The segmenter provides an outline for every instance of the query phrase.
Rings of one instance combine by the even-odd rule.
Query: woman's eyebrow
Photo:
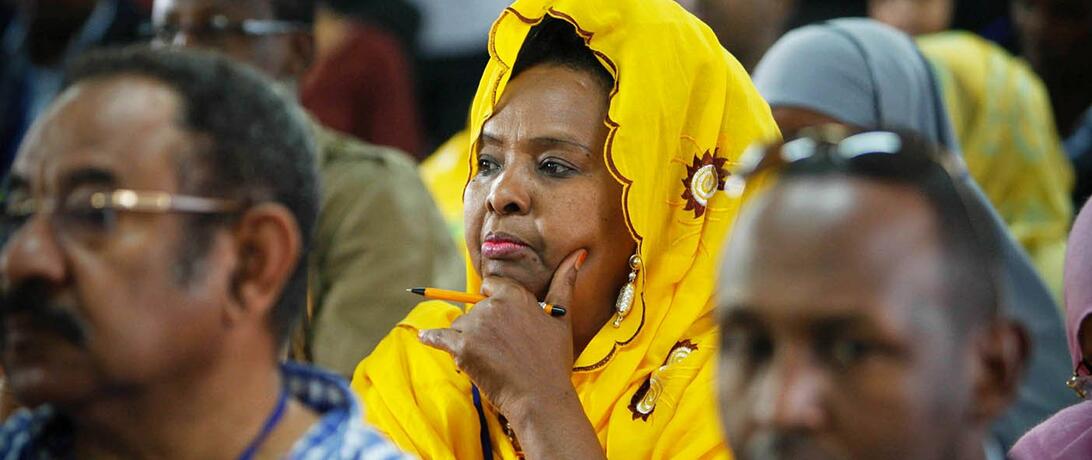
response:
[[[575,147],[583,151],[590,156],[594,154],[591,148],[577,141],[557,136],[543,136],[532,139],[530,142],[537,147],[542,148],[546,148],[562,146],[566,146]]]

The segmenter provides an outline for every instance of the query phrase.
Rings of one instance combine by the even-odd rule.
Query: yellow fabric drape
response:
[[[632,311],[619,328],[606,324],[577,358],[571,380],[609,458],[730,458],[721,435],[712,391],[717,342],[712,300],[718,255],[740,204],[722,193],[725,178],[747,145],[780,137],[768,107],[756,91],[743,67],[720,46],[710,29],[671,0],[519,0],[500,14],[489,35],[490,58],[473,104],[468,134],[475,141],[505,88],[519,50],[529,30],[547,15],[571,22],[615,79],[608,114],[609,135],[604,146],[604,160],[623,187],[624,218],[645,265],[637,281],[637,297]],[[416,330],[448,326],[462,311],[444,302],[424,302],[399,325],[357,369],[352,386],[365,402],[368,421],[389,436],[399,447],[426,458],[481,458],[478,417],[471,399],[470,383],[446,354],[418,344]],[[513,458],[515,454],[494,413],[486,417],[496,457]],[[630,407],[642,398],[654,405],[646,418]],[[473,266],[468,268],[468,288],[476,293],[481,282]],[[680,345],[690,351],[689,355],[672,354]],[[466,158],[473,175],[474,162]]]
[[[422,162],[418,168],[422,179],[436,203],[461,254],[466,254],[463,219],[463,192],[469,176],[470,166],[468,161],[470,141],[467,131],[463,130],[456,134],[438,148],[435,152]]]
[[[970,172],[998,211],[1016,239],[1026,250],[1057,301],[1062,306],[1062,276],[1067,236],[1073,214],[1070,196],[1074,181],[1074,172],[1056,132],[1049,98],[1042,82],[1024,62],[984,39],[968,32],[947,32],[918,39],[919,47],[935,69],[942,86],[946,106]]]

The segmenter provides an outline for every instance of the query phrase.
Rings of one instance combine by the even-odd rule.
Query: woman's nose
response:
[[[520,167],[508,167],[501,172],[491,184],[488,199],[488,205],[491,212],[503,215],[519,215],[528,213],[530,209],[532,200],[530,191],[531,187],[529,174]]]

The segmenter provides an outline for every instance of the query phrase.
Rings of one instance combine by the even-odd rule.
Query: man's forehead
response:
[[[15,160],[12,173],[34,188],[50,189],[62,175],[77,169],[90,168],[113,171],[118,177],[161,176],[154,171],[164,168],[176,146],[192,137],[179,126],[181,103],[177,94],[166,84],[149,78],[129,74],[91,79],[76,84],[64,91],[31,129]]]
[[[726,253],[721,282],[721,305],[741,304],[792,309],[842,305],[849,306],[892,305],[940,293],[937,279],[941,260],[933,216],[925,200],[911,188],[840,176],[828,178],[785,180],[749,204],[740,217]]]

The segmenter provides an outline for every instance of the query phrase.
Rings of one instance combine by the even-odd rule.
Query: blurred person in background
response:
[[[717,304],[721,336],[718,382],[723,427],[737,459],[930,459],[1003,460],[1004,452],[989,436],[991,422],[1004,412],[1019,388],[1028,349],[1027,334],[1020,325],[1001,314],[998,247],[986,207],[966,205],[972,196],[960,158],[916,137],[887,132],[854,133],[840,124],[807,129],[802,136],[784,144],[755,150],[733,178],[760,186],[749,193],[724,254]]]
[[[784,33],[789,19],[796,10],[798,0],[698,0],[691,8],[697,15],[713,29],[723,46],[739,60],[749,72],[753,71],[755,66],[769,47]]]
[[[421,13],[421,28],[418,40],[416,72],[418,83],[418,95],[425,131],[427,151],[431,151],[467,127],[467,114],[489,56],[486,48],[491,24],[512,0],[408,0]]]
[[[318,145],[317,160],[323,185],[319,218],[313,235],[315,246],[309,258],[311,303],[313,307],[302,350],[318,364],[347,376],[389,330],[409,312],[418,299],[404,290],[416,286],[461,287],[464,268],[435,205],[421,181],[411,159],[397,150],[372,145],[334,132],[312,120],[311,127]],[[156,0],[153,16],[158,44],[212,49],[256,67],[277,80],[289,92],[307,71],[313,47],[310,27],[314,4],[307,0]]]
[[[312,367],[279,363],[278,357],[305,305],[307,272],[303,262],[319,205],[314,146],[305,116],[260,74],[217,56],[178,51],[135,48],[88,55],[72,68],[66,88],[27,133],[3,192],[0,269],[3,364],[12,393],[29,409],[15,413],[0,429],[0,456],[7,458],[398,458],[387,440],[362,424],[361,409],[342,378]]]
[[[955,0],[868,0],[868,12],[870,17],[899,29],[913,36],[940,32],[948,29],[952,22],[955,10]]]
[[[1017,27],[1022,53],[1032,67],[1042,78],[1049,92],[1054,110],[1057,130],[1066,142],[1067,150],[1077,170],[1077,184],[1073,200],[1080,207],[1092,193],[1092,0],[1012,0],[1013,21]]]
[[[63,79],[63,68],[86,50],[104,45],[129,43],[139,40],[140,25],[143,18],[128,0],[16,0],[14,4],[13,16],[0,39],[0,174],[6,173],[25,131],[57,94]]]
[[[466,248],[463,206],[463,192],[470,173],[471,143],[468,131],[462,130],[442,145],[419,165],[418,169],[425,184],[431,194],[446,222],[460,254],[466,254]]]
[[[1022,59],[1016,58],[999,46],[969,32],[952,31],[919,37],[916,43],[931,65],[941,90],[951,125],[972,175],[996,209],[1014,237],[1028,253],[1061,306],[1065,244],[1073,214],[1071,196],[1074,180],[1074,172],[1054,125],[1049,96],[1042,82]]]
[[[858,18],[836,20],[795,30],[787,34],[772,47],[757,67],[754,76],[756,86],[769,102],[775,118],[788,139],[805,127],[833,122],[859,127],[905,128],[957,154],[961,152],[960,145],[952,130],[939,87],[929,66],[909,36],[876,21]],[[1069,374],[1064,358],[1064,328],[1051,294],[1041,277],[974,180],[969,175],[966,180],[975,198],[969,205],[984,208],[991,217],[992,231],[997,233],[1003,253],[1002,303],[1005,315],[1021,322],[1028,329],[1031,339],[1028,372],[1017,400],[1010,410],[993,425],[993,434],[1006,449],[1029,428],[1070,402],[1056,384]]]
[[[318,0],[314,37],[315,51],[314,62],[300,84],[301,103],[325,126],[371,143],[399,148],[417,158],[422,158],[425,152],[423,142],[409,49],[389,27],[400,27],[389,23],[365,22],[361,19],[368,13],[379,14],[376,0]],[[413,34],[413,24],[399,26],[408,29],[404,34]]]
[[[379,27],[392,34],[403,46],[408,56],[413,56],[417,48],[417,43],[421,25],[421,15],[417,8],[407,0],[321,0],[316,21],[316,39],[320,48],[319,53],[323,53],[320,35],[326,25],[325,20],[330,19],[335,22],[343,16]],[[327,18],[327,13],[340,13],[331,15]]]
[[[1089,399],[1089,393],[1092,389],[1092,201],[1088,201],[1078,216],[1069,241],[1065,272],[1066,290],[1066,329],[1073,374],[1067,383],[1076,393],[1081,402],[1058,413],[1023,436],[1010,452],[1010,457],[1016,460],[1086,460],[1092,452],[1092,403]]]

